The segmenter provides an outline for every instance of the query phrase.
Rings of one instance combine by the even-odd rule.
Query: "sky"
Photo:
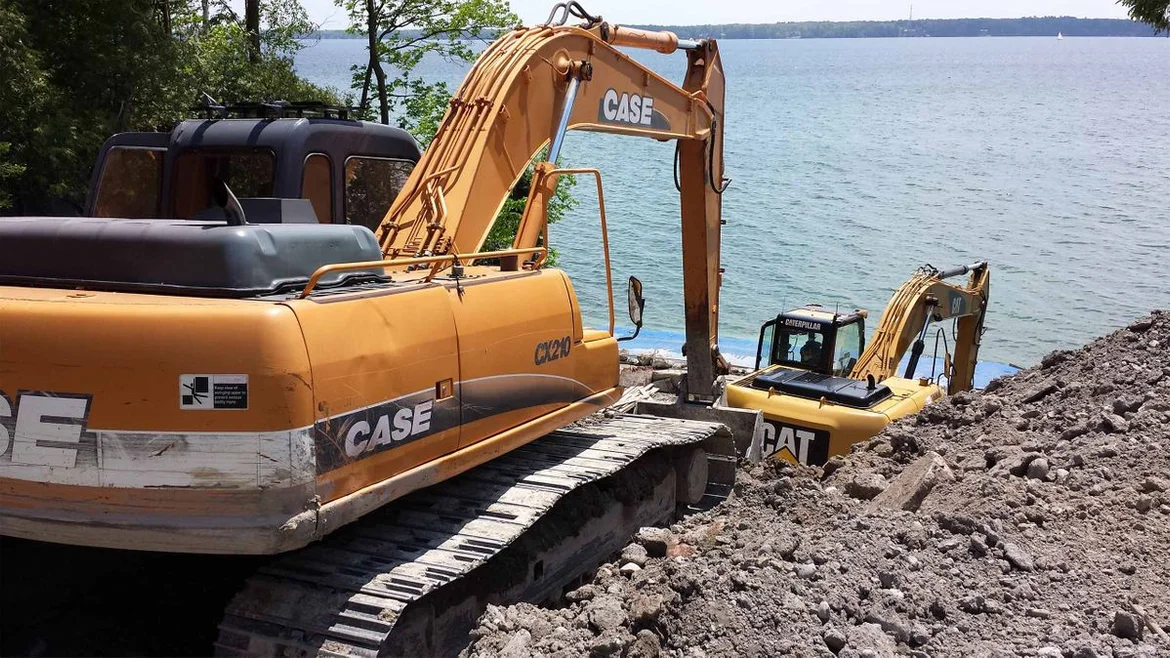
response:
[[[630,24],[661,24],[766,23],[814,20],[883,20],[902,19],[908,17],[911,2],[902,0],[837,0],[831,3],[818,0],[582,0],[581,4],[592,14],[600,14],[611,22]],[[952,18],[985,17],[1010,18],[1026,16],[1065,15],[1100,18],[1125,18],[1125,10],[1111,0],[924,0],[913,3],[915,18]],[[330,0],[302,0],[312,19],[327,29],[346,28],[345,14]],[[513,9],[527,25],[544,22],[555,0],[510,0]]]

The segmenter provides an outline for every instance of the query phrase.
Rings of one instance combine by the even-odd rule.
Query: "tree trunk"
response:
[[[169,2],[169,0],[161,0],[158,4],[160,10],[163,23],[164,32],[169,36],[172,36],[171,16]]]
[[[382,124],[389,124],[389,113],[385,73],[381,65],[378,48],[379,25],[374,0],[366,0],[368,46],[369,52],[369,67],[373,72],[377,81],[377,91],[380,104],[380,119]],[[369,72],[367,71],[367,81]]]
[[[373,67],[369,61],[364,74],[364,79],[362,88],[361,99],[359,105],[359,111],[364,114],[369,105],[369,92]]]
[[[208,32],[210,19],[210,0],[202,0],[202,28],[204,33]]]
[[[246,0],[245,9],[245,28],[250,40],[249,59],[253,64],[259,61],[261,45],[260,40],[260,0]]]

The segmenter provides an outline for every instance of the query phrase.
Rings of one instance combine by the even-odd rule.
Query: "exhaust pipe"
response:
[[[970,265],[959,266],[952,268],[938,271],[936,275],[938,279],[945,279],[960,275],[964,275],[971,271],[983,269],[987,266],[987,261],[980,261]]]

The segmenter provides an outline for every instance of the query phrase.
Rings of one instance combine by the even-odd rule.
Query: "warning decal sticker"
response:
[[[180,408],[184,410],[246,410],[248,406],[248,375],[208,374],[184,374],[179,377]]]

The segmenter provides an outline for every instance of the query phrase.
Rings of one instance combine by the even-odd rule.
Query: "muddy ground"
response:
[[[957,395],[905,420],[821,470],[770,464],[743,469],[734,497],[718,509],[693,516],[668,529],[647,529],[589,583],[569,593],[562,605],[492,607],[482,617],[463,656],[825,656],[1041,656],[1074,658],[1170,655],[1170,521],[1170,313],[1156,313],[1080,349],[1050,354],[1038,366],[993,382],[983,393]]]

